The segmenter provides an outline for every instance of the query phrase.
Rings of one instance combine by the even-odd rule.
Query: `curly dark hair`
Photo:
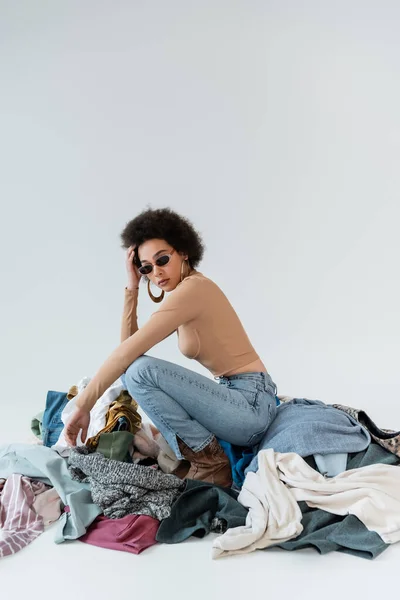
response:
[[[188,261],[191,268],[196,268],[203,256],[205,247],[200,235],[189,220],[169,208],[154,209],[148,208],[132,220],[127,223],[121,234],[122,247],[126,249],[132,246],[136,246],[135,255],[135,262],[138,267],[141,265],[138,255],[137,250],[139,246],[148,240],[153,239],[163,239],[177,251],[182,252],[188,255]]]

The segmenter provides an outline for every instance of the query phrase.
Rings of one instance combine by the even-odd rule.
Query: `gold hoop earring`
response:
[[[186,277],[189,275],[190,271],[189,262],[188,264],[188,259],[184,259],[181,263],[181,268],[180,279],[181,283],[185,277]],[[186,263],[187,265],[187,272],[184,278],[183,276],[183,264]]]
[[[150,286],[150,281],[148,278],[148,285],[147,283],[148,293],[152,301],[156,303],[160,303],[163,299],[165,294],[165,292],[163,289],[160,296],[158,297],[154,296],[151,291]]]

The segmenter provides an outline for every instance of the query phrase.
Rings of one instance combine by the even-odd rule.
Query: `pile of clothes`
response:
[[[48,392],[44,411],[36,415],[31,421],[32,443],[0,446],[0,557],[15,553],[30,543],[54,522],[56,543],[78,539],[85,543],[138,554],[157,543],[178,544],[191,536],[202,537],[212,532],[211,553],[213,558],[267,549],[274,545],[290,551],[312,546],[322,554],[335,550],[373,559],[400,539],[400,432],[378,428],[364,411],[340,405],[329,405],[313,400],[277,397],[277,415],[257,448],[240,448],[219,440],[231,462],[233,485],[230,489],[200,481],[184,480],[179,477],[180,462],[156,428],[142,416],[136,403],[118,380],[109,388],[92,409],[86,443],[78,437],[76,448],[70,448],[64,438],[65,425],[74,409],[77,396],[90,380],[85,378],[67,392]]]

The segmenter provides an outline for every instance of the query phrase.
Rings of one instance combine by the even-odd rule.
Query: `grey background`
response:
[[[282,393],[367,408],[381,425],[400,428],[399,397],[400,330],[398,265],[400,98],[399,5],[395,2],[237,1],[173,2],[46,2],[42,1],[2,2],[1,6],[1,142],[1,330],[2,441],[22,439],[31,415],[42,407],[48,389],[65,390],[84,375],[92,375],[118,342],[125,273],[119,234],[125,223],[149,204],[153,207],[170,206],[191,218],[204,237],[208,250],[199,269],[220,284],[239,314],[254,345]],[[201,366],[180,356],[174,335],[152,353],[205,373]],[[143,287],[140,292],[139,319],[143,323],[155,308]]]

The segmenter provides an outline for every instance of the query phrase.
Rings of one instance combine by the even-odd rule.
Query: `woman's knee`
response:
[[[148,369],[152,367],[157,359],[153,357],[145,355],[142,355],[137,358],[127,369],[124,377],[126,381],[137,383],[143,383],[145,373]]]

